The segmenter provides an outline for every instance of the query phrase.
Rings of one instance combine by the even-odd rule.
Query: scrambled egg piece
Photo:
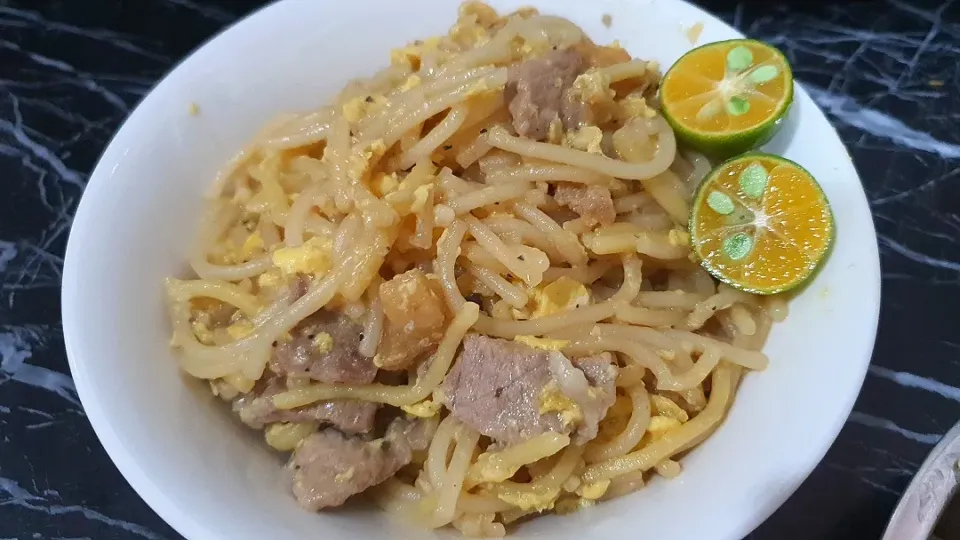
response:
[[[460,21],[451,28],[449,35],[452,39],[464,45],[475,47],[480,46],[490,41],[490,36],[484,27],[477,23],[474,16],[471,21]]]
[[[397,173],[386,174],[381,172],[376,175],[371,182],[371,187],[374,194],[379,197],[383,197],[388,194],[396,190],[400,184]]]
[[[414,199],[410,209],[415,213],[422,211],[426,204],[428,199],[433,193],[433,184],[428,184],[426,185],[422,185],[415,189],[413,195]]]
[[[358,96],[346,102],[342,107],[342,112],[344,116],[349,123],[357,123],[362,117],[366,115],[370,102],[367,101],[366,96]]]
[[[412,190],[404,188],[402,182],[398,189],[388,194],[384,199],[402,216],[412,214],[423,210],[433,193],[434,188],[434,184],[427,184],[421,185]]]
[[[573,84],[574,91],[578,92],[585,102],[592,104],[610,100],[615,96],[615,92],[610,88],[610,77],[605,72],[595,69],[591,69],[577,77]]]
[[[326,332],[320,332],[312,339],[312,344],[317,353],[321,354],[325,354],[329,352],[333,349],[334,341],[331,335]]]
[[[629,194],[631,188],[624,181],[617,179],[612,179],[612,180],[608,187],[611,195],[615,198]]]
[[[561,144],[563,139],[564,134],[562,121],[558,118],[556,118],[549,124],[547,136],[547,142],[554,144]]]
[[[245,320],[241,320],[227,327],[226,331],[233,339],[238,340],[254,332],[254,326],[249,322]]]
[[[651,405],[654,411],[657,415],[672,418],[682,423],[689,421],[689,414],[671,399],[661,395],[653,394],[650,398]]]
[[[526,59],[529,58],[542,56],[552,47],[549,41],[545,39],[537,39],[539,40],[532,41],[526,40],[520,49],[521,56]]]
[[[532,300],[535,307],[529,318],[539,318],[571,310],[589,304],[590,300],[590,294],[587,288],[580,282],[568,277],[562,277],[543,287],[534,290]]]
[[[704,26],[703,22],[698,22],[686,29],[685,33],[691,45],[696,45],[703,30]]]
[[[213,395],[221,398],[226,401],[230,401],[241,393],[236,388],[220,379],[209,380],[210,389]]]
[[[342,113],[349,123],[354,124],[358,122],[364,117],[375,112],[389,100],[382,94],[368,94],[355,97],[345,102],[341,108]]]
[[[671,229],[668,234],[668,240],[671,245],[676,246],[681,246],[686,247],[690,245],[690,238],[689,233],[675,229]]]
[[[610,479],[601,480],[588,484],[583,485],[577,490],[577,494],[585,499],[592,500],[597,500],[605,494],[611,483]]]
[[[408,405],[401,406],[401,409],[408,414],[422,418],[427,418],[435,416],[441,410],[441,404],[428,398],[420,402]]]
[[[563,138],[563,145],[572,148],[596,154],[603,154],[601,145],[603,138],[603,132],[598,126],[587,126],[575,131],[567,132]]]
[[[194,334],[200,343],[207,345],[213,344],[214,340],[213,332],[208,325],[201,321],[195,320],[191,325]]]
[[[246,261],[242,252],[242,246],[238,247],[232,240],[227,240],[222,246],[221,250],[215,253],[211,253],[209,257],[212,262],[220,264],[231,265],[242,263]]]
[[[400,92],[405,92],[416,87],[421,85],[422,82],[420,77],[415,74],[411,74],[399,88]]]
[[[478,483],[494,483],[501,482],[510,478],[515,474],[521,465],[511,466],[505,466],[497,457],[495,452],[484,452],[477,457],[476,464],[470,469],[470,477]]]
[[[332,252],[333,242],[330,238],[313,237],[300,246],[279,248],[272,255],[273,264],[286,274],[302,273],[307,274],[323,275],[332,268]]]
[[[683,424],[678,420],[671,417],[658,415],[652,417],[647,430],[652,439],[656,440],[664,435],[668,432],[680,427]]]
[[[347,171],[349,178],[358,181],[363,178],[371,164],[372,160],[381,156],[385,153],[387,149],[383,139],[377,139],[368,144],[365,148],[352,152],[348,157],[348,164]]]
[[[539,397],[539,404],[538,413],[545,414],[552,412],[558,412],[564,427],[568,427],[583,420],[583,414],[578,404],[568,396],[561,391],[556,381],[551,381],[542,390]]]
[[[500,300],[494,302],[491,308],[491,317],[498,320],[512,320],[515,318],[527,318],[526,315],[520,316],[519,310],[513,309],[506,301]]]
[[[466,95],[468,97],[472,97],[485,94],[484,98],[490,97],[490,93],[495,93],[500,91],[505,85],[492,85],[484,80],[480,80],[469,89]]]
[[[262,273],[257,279],[257,284],[260,289],[275,289],[280,287],[283,283],[282,275],[280,271],[276,270],[273,270]]]
[[[410,45],[397,49],[392,50],[390,56],[392,65],[399,66],[405,65],[417,72],[420,68],[421,60],[424,55],[428,53],[439,51],[440,39],[438,36],[424,40],[419,40]]]
[[[632,93],[619,101],[619,112],[621,119],[638,118],[652,118],[656,116],[656,111],[648,105],[645,97],[639,93]]]
[[[514,341],[521,343],[530,347],[551,351],[559,351],[570,343],[568,340],[564,340],[545,338],[540,338],[528,335],[519,335],[514,337]]]
[[[531,488],[514,491],[504,492],[497,493],[497,497],[503,501],[518,507],[523,510],[528,511],[533,510],[541,512],[547,510],[552,509],[560,493],[560,488],[549,489],[540,487],[542,488]]]
[[[255,254],[263,249],[264,245],[263,239],[258,230],[248,236],[241,248],[241,255],[247,259],[252,258]]]

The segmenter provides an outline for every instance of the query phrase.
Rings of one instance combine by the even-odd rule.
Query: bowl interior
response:
[[[456,18],[455,0],[312,2],[289,0],[270,6],[228,30],[184,61],[136,109],[104,154],[80,206],[69,243],[63,287],[63,318],[71,368],[86,411],[107,451],[140,495],[177,530],[190,539],[435,537],[407,527],[362,504],[320,516],[301,511],[288,492],[279,457],[268,451],[258,435],[235,422],[225,407],[199,383],[180,375],[168,347],[169,329],[162,302],[161,279],[182,272],[198,222],[202,196],[219,168],[274,114],[319,107],[348,81],[387,64],[389,50],[414,39],[444,33]],[[536,519],[515,531],[520,537],[582,538],[585,533],[621,537],[641,526],[649,537],[731,539],[743,537],[787,498],[824,454],[843,423],[858,392],[873,347],[879,302],[879,267],[874,231],[865,198],[851,161],[833,129],[802,89],[786,127],[769,147],[808,168],[821,182],[837,216],[838,237],[832,257],[814,282],[791,304],[789,321],[776,327],[766,349],[772,361],[769,370],[746,377],[726,424],[683,462],[685,474],[673,481],[656,481],[640,492],[571,516]],[[698,22],[705,25],[699,43],[737,37],[732,28],[679,0],[611,1],[554,0],[540,3],[542,11],[571,18],[599,43],[618,40],[634,55],[669,64],[692,47],[685,30]],[[513,9],[530,1],[496,0],[497,9]],[[613,17],[609,29],[600,20],[605,13]],[[194,102],[201,114],[188,114]]]

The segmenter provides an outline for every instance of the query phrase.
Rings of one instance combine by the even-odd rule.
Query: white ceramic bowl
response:
[[[90,421],[116,465],[146,502],[177,530],[191,540],[240,540],[334,538],[427,538],[432,536],[393,522],[373,508],[316,515],[299,510],[282,479],[279,458],[266,449],[258,435],[239,426],[201,384],[182,377],[168,348],[169,327],[162,304],[161,279],[181,272],[198,223],[202,195],[218,167],[277,112],[315,108],[330,99],[348,79],[370,73],[387,62],[389,50],[414,39],[444,33],[456,18],[456,0],[353,0],[346,2],[287,0],[270,6],[235,25],[188,57],[145,98],[114,138],[93,174],[78,211],[69,242],[63,281],[63,323],[71,370]],[[765,349],[772,361],[767,371],[746,378],[726,422],[715,435],[684,460],[684,473],[675,481],[654,481],[643,491],[568,517],[547,516],[524,525],[514,534],[558,539],[643,537],[705,540],[738,539],[751,531],[791,494],[823,456],[843,424],[858,393],[874,344],[880,295],[878,253],[869,209],[854,167],[834,130],[804,91],[798,88],[791,120],[771,147],[806,167],[820,180],[835,212],[838,236],[831,259],[812,285],[792,303],[789,320],[775,328]],[[669,64],[692,47],[683,29],[703,22],[702,43],[739,36],[721,21],[679,0],[621,1],[543,0],[540,10],[571,18],[599,43],[618,39],[632,54]],[[529,0],[495,0],[497,9],[515,9]],[[200,116],[188,115],[191,102],[200,105]],[[610,29],[600,22],[606,12],[614,18]]]

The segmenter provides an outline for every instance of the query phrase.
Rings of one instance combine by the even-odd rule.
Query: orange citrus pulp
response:
[[[835,224],[826,198],[816,180],[805,169],[790,161],[773,155],[754,153],[729,160],[710,173],[698,189],[690,219],[690,233],[694,252],[708,271],[719,279],[739,289],[760,294],[773,294],[791,289],[803,283],[812,275],[828,253],[833,241]]]

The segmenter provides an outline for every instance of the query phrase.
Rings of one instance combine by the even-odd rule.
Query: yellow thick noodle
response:
[[[584,482],[595,482],[612,478],[634,472],[648,470],[660,462],[697,444],[709,435],[719,424],[726,412],[733,394],[735,382],[739,368],[728,365],[722,365],[713,372],[711,394],[706,408],[684,425],[642,448],[631,453],[589,466],[582,476]]]
[[[217,173],[197,240],[188,256],[192,274],[166,280],[164,288],[179,367],[190,376],[209,380],[214,393],[225,399],[260,397],[265,387],[281,388],[263,405],[290,412],[336,399],[379,403],[382,415],[417,415],[435,431],[428,446],[397,474],[369,491],[383,509],[428,528],[451,526],[470,536],[503,536],[509,524],[538,512],[567,512],[642,488],[653,474],[669,479],[682,474],[682,454],[702,442],[723,422],[744,370],[763,370],[770,360],[760,351],[773,324],[788,315],[785,298],[760,298],[717,283],[693,261],[684,235],[693,191],[712,166],[702,154],[678,149],[673,131],[656,111],[653,92],[659,77],[657,63],[630,58],[617,46],[595,46],[571,21],[526,10],[503,16],[477,1],[466,3],[449,34],[394,50],[390,65],[368,79],[349,82],[333,102],[311,112],[280,115]],[[489,439],[448,409],[445,380],[470,332],[561,351],[556,360],[610,352],[618,371],[612,388],[581,388],[592,399],[610,390],[611,409],[565,409],[565,429],[536,434],[513,444]],[[342,344],[309,329],[322,309],[353,320],[362,333],[355,345],[358,356],[379,365],[380,354],[424,318],[408,301],[380,294],[393,278],[412,270],[421,271],[444,314],[427,351],[396,372],[383,371],[369,384],[326,383],[284,373],[276,349],[283,344],[300,347],[308,336],[319,353]],[[592,68],[565,93],[597,124],[566,132],[558,118],[540,141],[525,137],[515,97],[523,91],[513,84],[523,62],[573,48]],[[266,443],[277,451],[291,452],[324,425],[307,421],[264,425]],[[560,414],[539,394],[528,398],[548,416]],[[584,442],[585,424],[600,417],[599,436]],[[560,188],[579,195],[560,198]],[[394,318],[409,313],[407,325]]]

